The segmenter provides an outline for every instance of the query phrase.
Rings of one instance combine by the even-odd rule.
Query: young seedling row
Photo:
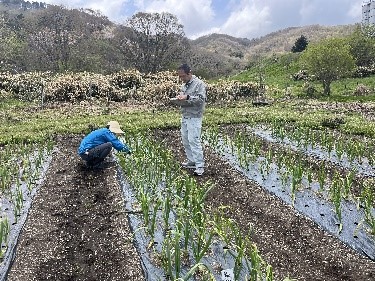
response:
[[[148,273],[150,280],[203,280],[220,280],[221,273],[229,271],[233,274],[234,280],[273,280],[272,267],[263,261],[258,252],[256,245],[252,243],[249,236],[243,236],[238,227],[232,219],[224,217],[224,210],[213,213],[206,211],[205,199],[212,185],[208,183],[203,186],[198,185],[195,179],[182,170],[169,151],[160,144],[153,141],[146,134],[140,134],[126,140],[134,150],[132,158],[119,156],[119,162],[126,175],[126,180],[134,193],[133,203],[127,205],[128,212],[137,217],[138,221],[135,231],[135,239],[144,259],[151,263]]]
[[[35,194],[38,186],[42,180],[50,159],[50,153],[52,149],[52,143],[43,144],[39,143],[29,143],[14,141],[0,148],[0,160],[2,164],[0,168],[0,193],[1,191],[0,202],[1,213],[0,222],[0,239],[1,251],[0,249],[1,268],[6,268],[8,267],[15,248],[18,236],[26,219],[27,213],[31,203],[32,198]]]
[[[226,128],[211,128],[205,132],[204,139],[208,145],[228,159],[251,179],[292,205],[298,210],[303,212],[327,230],[341,238],[345,242],[374,259],[374,244],[367,241],[374,241],[375,225],[373,178],[363,174],[359,174],[351,165],[349,169],[338,165],[329,158],[315,157],[301,148],[296,149],[295,145],[285,139],[290,136],[284,131],[282,138],[270,141],[271,135],[259,127],[235,126],[235,130]],[[335,213],[334,220],[338,226],[333,226],[329,217],[331,207]],[[325,147],[325,146],[315,143],[315,146]],[[362,159],[366,160],[363,155],[358,155]],[[295,207],[297,194],[299,198]],[[362,163],[357,162],[356,167]],[[372,165],[367,170],[373,169]],[[311,145],[305,143],[305,147]]]

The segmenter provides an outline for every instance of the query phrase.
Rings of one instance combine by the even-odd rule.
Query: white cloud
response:
[[[121,22],[124,17],[122,14],[123,9],[121,8],[129,1],[120,0],[102,1],[99,0],[95,1],[90,1],[89,3],[90,7],[94,9],[95,10],[100,10],[104,16],[105,14],[109,19],[113,19],[118,22]]]
[[[204,30],[208,28],[215,15],[211,5],[212,0],[192,0],[188,1],[174,0],[156,0],[154,1],[148,1],[148,5],[143,3],[143,9],[147,12],[168,12],[176,16],[184,26],[185,33],[188,35]]]
[[[192,0],[188,1],[174,0],[114,0],[109,1],[91,0],[71,0],[67,1],[61,0],[46,0],[45,3],[65,6],[69,8],[75,8],[79,7],[86,8],[90,8],[94,10],[100,10],[102,14],[106,16],[111,20],[120,23],[122,23],[137,12],[168,12],[176,16],[184,27],[185,32],[188,36],[209,29],[211,23],[214,18],[215,14],[213,9],[211,0]]]
[[[61,5],[68,8],[88,8],[96,11],[100,11],[104,15],[108,17],[109,19],[118,22],[124,17],[121,14],[123,10],[122,7],[130,0],[113,0],[109,1],[93,0],[71,0],[67,1],[61,0],[45,0],[44,2],[48,4]]]
[[[314,16],[315,12],[316,14],[317,4],[312,1],[303,1],[299,10],[299,14],[301,18],[307,20]]]
[[[241,5],[237,5],[223,25],[218,29],[220,33],[229,34],[236,37],[245,37],[249,38],[261,35],[264,30],[266,30],[271,23],[270,18],[270,10],[268,6],[259,6],[255,3],[249,3],[249,1],[242,1]]]
[[[352,24],[361,22],[361,8],[362,0],[255,0],[150,0],[44,0],[45,3],[61,5],[71,8],[90,8],[96,11],[98,10],[112,21],[118,23],[122,23],[137,12],[169,12],[176,16],[184,27],[185,34],[190,38],[194,38],[211,33],[222,33],[237,37],[256,38],[287,27],[316,24],[325,25],[333,25]]]
[[[362,1],[360,0],[358,0],[354,3],[352,3],[350,8],[348,12],[348,16],[359,21],[360,18],[361,20],[362,14],[362,7],[361,5]]]

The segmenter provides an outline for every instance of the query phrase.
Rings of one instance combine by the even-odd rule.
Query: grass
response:
[[[303,89],[304,81],[295,81],[290,77],[300,69],[298,62],[299,53],[290,53],[281,55],[275,55],[249,62],[249,69],[229,78],[230,80],[263,82],[268,86],[267,95],[277,100],[271,107],[256,108],[251,105],[252,100],[233,103],[222,106],[207,105],[204,121],[205,126],[215,125],[219,123],[234,123],[267,122],[277,120],[296,123],[302,126],[319,127],[324,119],[335,118],[337,113],[326,108],[311,109],[304,107],[304,103],[323,102],[375,102],[375,93],[367,96],[356,96],[352,94],[357,86],[362,84],[371,89],[375,88],[375,77],[342,79],[331,84],[331,96],[327,97],[318,96],[313,100],[307,99]],[[180,122],[180,112],[174,108],[152,109],[129,107],[114,103],[108,105],[98,101],[81,105],[69,105],[56,108],[41,108],[38,102],[34,104],[4,98],[0,100],[1,117],[0,129],[2,133],[0,137],[0,144],[16,140],[39,141],[57,134],[74,133],[74,134],[87,133],[89,128],[103,126],[110,120],[118,120],[126,131],[143,130],[151,128],[168,127],[178,127]],[[366,135],[370,137],[375,136],[375,122],[365,120],[355,112],[345,116],[345,125],[341,127],[346,133]],[[310,82],[319,94],[322,90],[322,86],[317,82]],[[287,99],[285,93],[289,94]]]
[[[248,70],[241,73],[230,78],[231,80],[246,81],[255,81],[259,82],[260,78],[260,75],[262,75],[264,83],[268,86],[283,88],[287,87],[294,84],[290,77],[299,70],[299,65],[294,61],[298,58],[298,54],[287,54],[280,56],[274,56],[253,62],[250,62]]]
[[[293,96],[300,97],[306,96],[303,89],[305,81],[296,81],[292,79],[292,76],[300,70],[300,67],[298,61],[299,54],[289,53],[277,56],[276,55],[249,64],[248,70],[242,72],[230,78],[230,80],[236,80],[245,82],[250,81],[260,82],[262,75],[262,82],[271,89],[276,89],[279,91],[272,91],[285,93],[288,87]],[[317,100],[333,102],[351,102],[355,101],[364,102],[375,102],[375,80],[373,76],[372,77],[358,78],[345,78],[335,81],[331,85],[331,94],[329,97],[319,96]],[[353,93],[358,85],[364,85],[371,89],[373,93],[367,96],[354,96]],[[322,93],[323,89],[321,83],[317,81],[314,81],[310,84],[316,89],[318,93]],[[271,93],[271,95],[275,95],[275,93]]]
[[[110,120],[118,120],[126,131],[137,131],[158,128],[180,127],[180,113],[177,109],[167,108],[162,110],[128,109],[115,104],[109,112],[96,111],[91,108],[83,108],[79,106],[69,106],[66,110],[62,108],[56,109],[36,109],[34,105],[19,104],[16,111],[13,106],[3,107],[2,114],[0,144],[17,141],[42,141],[50,138],[57,134],[80,134],[87,133],[91,127],[102,127]],[[317,128],[321,127],[322,121],[327,119],[336,117],[336,113],[324,108],[313,110],[308,108],[304,109],[300,102],[294,101],[280,102],[268,107],[253,107],[250,101],[243,101],[232,104],[227,107],[208,106],[204,116],[204,126],[216,125],[222,123],[236,123],[269,122],[277,120],[285,122],[291,122],[297,125]],[[340,129],[347,133],[375,137],[375,122],[366,120],[359,115],[345,116],[345,123]]]

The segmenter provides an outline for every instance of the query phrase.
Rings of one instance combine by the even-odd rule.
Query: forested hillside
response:
[[[235,74],[245,69],[254,58],[260,56],[266,56],[289,52],[297,39],[303,34],[311,43],[327,37],[340,36],[346,36],[354,31],[356,25],[326,27],[317,25],[302,27],[293,27],[277,31],[260,38],[237,38],[222,34],[213,34],[190,40],[185,35],[183,27],[175,16],[167,13],[157,14],[139,13],[134,15],[122,24],[115,24],[97,11],[86,9],[67,9],[61,6],[47,5],[41,2],[32,2],[20,0],[0,0],[0,35],[2,39],[0,43],[0,71],[8,71],[14,73],[18,73],[26,71],[78,72],[85,71],[107,74],[124,69],[135,68],[142,72],[154,72],[173,69],[182,62],[187,62],[192,65],[196,73],[207,78],[221,77]],[[146,35],[145,30],[155,30],[152,34]]]

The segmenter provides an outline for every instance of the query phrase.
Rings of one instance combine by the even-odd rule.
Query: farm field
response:
[[[2,242],[3,258],[2,269],[8,280],[166,280],[219,280],[223,270],[232,269],[237,280],[369,280],[375,279],[374,244],[374,140],[373,103],[334,103],[299,100],[275,103],[267,107],[256,108],[244,99],[226,105],[210,103],[205,114],[203,139],[205,144],[206,172],[202,177],[194,177],[190,171],[182,169],[179,164],[184,158],[179,133],[179,112],[174,108],[161,104],[129,106],[129,103],[111,102],[51,103],[44,106],[11,101],[2,103],[1,148],[3,162],[2,175]],[[112,167],[95,172],[86,170],[75,151],[83,134],[114,119],[119,121],[126,132],[125,140],[135,150],[131,157],[114,154]],[[328,220],[323,224],[299,210],[304,194],[310,194],[325,202]],[[358,216],[353,225],[346,218],[346,206],[351,206]],[[9,244],[13,238],[19,241],[10,248]],[[22,228],[18,237],[13,230]]]
[[[66,280],[70,278],[77,280],[147,280],[143,274],[140,260],[132,242],[132,232],[128,225],[116,176],[116,168],[112,167],[95,173],[85,170],[80,159],[70,153],[78,144],[80,138],[74,135],[57,139],[57,149],[53,154],[46,178],[33,203],[26,226],[20,237],[15,260],[10,270],[7,280]],[[251,239],[257,246],[263,258],[273,265],[275,281],[287,276],[300,280],[371,280],[374,276],[374,262],[347,246],[332,235],[328,234],[312,221],[296,212],[293,208],[242,175],[210,148],[206,147],[205,151],[207,162],[206,174],[197,180],[201,186],[210,181],[214,186],[205,198],[208,210],[215,210],[219,206],[229,206],[224,215],[235,219],[244,235],[251,229]],[[155,130],[154,137],[170,148],[177,160],[184,159],[177,129]]]
[[[311,220],[301,215],[289,205],[285,203],[276,196],[270,194],[261,187],[241,174],[219,155],[210,149],[206,149],[206,155],[208,159],[206,176],[199,178],[200,182],[210,181],[214,183],[214,187],[207,197],[207,204],[213,211],[219,206],[229,206],[226,214],[236,220],[244,234],[252,228],[251,239],[256,243],[263,258],[273,265],[276,281],[289,275],[297,280],[369,280],[373,278],[375,266],[374,262],[359,254],[348,247],[332,235],[328,234]],[[183,159],[183,152],[179,145],[179,140],[175,137],[178,131],[164,131],[157,134],[173,151],[175,156],[179,159]]]

